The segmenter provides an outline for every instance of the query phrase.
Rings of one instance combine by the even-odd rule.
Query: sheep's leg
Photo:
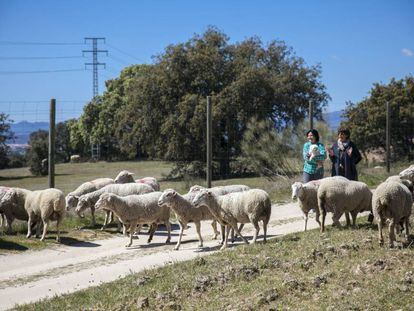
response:
[[[305,218],[305,226],[304,230],[306,233],[307,229],[308,215],[307,211],[305,214],[304,212]]]
[[[7,232],[8,234],[12,234],[12,224],[13,220],[14,220],[12,216],[6,215],[7,223]]]
[[[389,247],[392,248],[394,247],[394,241],[396,240],[395,233],[395,219],[391,219],[389,226]]]
[[[233,244],[236,238],[237,238],[237,234],[234,234],[234,230],[232,228],[231,230],[231,236],[232,242]],[[239,228],[240,233],[244,227],[244,225],[245,224],[241,223],[238,228]]]
[[[235,223],[231,225],[233,228],[236,234],[240,236],[245,243],[245,244],[249,244],[249,243],[245,237],[241,234],[237,226],[237,223]]]
[[[408,241],[409,237],[409,217],[405,217],[405,230],[406,238]]]
[[[185,229],[187,225],[186,223],[181,223],[180,221],[180,232],[178,240],[176,246],[175,245],[174,250],[179,250],[179,246],[180,247],[183,234],[184,230]]]
[[[253,224],[255,228],[255,231],[252,243],[254,243],[252,244],[256,243],[256,239],[257,239],[260,229],[258,222],[259,221],[254,221]]]
[[[142,228],[142,224],[138,224],[137,228],[135,230],[134,235],[135,235],[137,239],[139,239],[139,235]]]
[[[57,219],[56,225],[57,233],[56,242],[60,243],[60,224],[63,217],[60,214]]]
[[[223,245],[225,238],[226,227],[222,225],[220,225],[221,229],[221,240],[219,244]]]
[[[151,223],[149,230],[149,237],[147,243],[150,243],[152,240],[154,234],[158,226],[157,224],[153,223]]]
[[[231,243],[234,243],[235,241],[235,237],[234,230],[232,227],[230,230],[230,235]]]
[[[353,211],[351,212],[352,220],[352,226],[353,228],[357,228],[356,224],[356,220],[358,212],[357,211]],[[346,214],[348,214],[347,212]]]
[[[211,224],[212,227],[214,232],[213,237],[214,240],[218,238],[216,237],[220,234],[218,230],[217,229],[217,223],[214,219]]]
[[[111,210],[109,213],[109,224],[113,222],[114,220],[114,214]]]
[[[339,221],[339,220],[341,217],[343,213],[341,212],[337,212],[336,210],[333,214],[332,218],[333,222],[333,226],[335,226],[339,228],[341,228],[342,227],[340,222]],[[346,214],[347,216],[347,213]]]
[[[95,215],[95,207],[93,206],[92,205],[91,210],[92,221],[91,226],[94,227],[95,227],[96,222]]]
[[[351,224],[350,217],[348,212],[345,212],[346,222],[347,227],[349,227]]]
[[[227,244],[228,238],[230,231],[230,225],[225,225],[227,226],[222,226],[222,229],[225,228],[225,235],[223,240],[223,244],[221,248],[219,249],[222,250],[223,250],[227,248]]]
[[[126,247],[130,247],[132,245],[133,235],[134,229],[136,228],[137,224],[136,220],[135,222],[131,221],[129,228],[130,233],[129,236],[129,242],[126,246]]]
[[[104,230],[108,224],[109,217],[110,213],[110,211],[106,211],[104,222],[102,227],[101,230]]]
[[[40,241],[43,241],[45,238],[47,230],[49,224],[49,220],[43,219],[42,218],[43,224],[43,233],[41,238]]]
[[[168,235],[167,239],[165,243],[168,244],[170,243],[171,237],[171,225],[168,219],[167,222],[165,224],[167,229]]]
[[[270,219],[270,217],[269,217],[263,220],[263,228],[264,234],[263,243],[266,243],[267,241],[267,229],[268,223]]]
[[[35,236],[37,239],[40,235],[41,227],[41,221],[37,221],[37,223],[35,223],[36,230],[36,234]]]
[[[196,229],[199,239],[199,243],[198,247],[203,247],[203,241],[200,230],[201,225],[199,221],[197,222],[195,222]]]
[[[32,234],[32,229],[33,217],[30,213],[28,219],[28,225],[27,223],[28,228],[28,232],[26,237],[29,238],[30,238]]]
[[[325,229],[325,222],[326,216],[326,212],[327,211],[323,210],[322,215],[322,222],[320,232],[323,233]]]
[[[383,232],[384,220],[381,216],[378,222],[378,228],[379,240],[379,244],[382,246],[384,243]]]
[[[320,216],[319,208],[316,208],[315,211],[315,219],[319,226],[320,227],[321,227]]]

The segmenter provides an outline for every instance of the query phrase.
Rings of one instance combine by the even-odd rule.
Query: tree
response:
[[[27,162],[30,168],[30,172],[34,175],[47,175],[48,171],[48,167],[45,167],[45,163],[43,160],[48,158],[48,132],[44,130],[40,130],[31,133],[29,139],[29,148],[27,154]]]
[[[392,79],[388,85],[375,83],[370,91],[370,96],[357,103],[348,102],[345,111],[344,116],[347,120],[342,124],[351,130],[352,139],[364,155],[371,149],[380,149],[385,150],[386,146],[386,102],[389,102],[391,113],[391,138],[390,140],[393,160],[404,159],[413,160],[414,154],[414,77],[409,76],[399,80]]]
[[[10,129],[10,125],[13,121],[8,118],[9,116],[3,113],[0,113],[0,169],[4,169],[8,166],[9,160],[8,156],[10,152],[10,147],[5,143],[9,140],[14,139],[14,134]]]

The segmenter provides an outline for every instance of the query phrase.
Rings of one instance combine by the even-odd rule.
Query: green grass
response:
[[[127,161],[123,162],[70,163],[56,165],[56,174],[55,187],[60,189],[66,194],[72,191],[82,183],[100,177],[115,177],[120,171],[125,169],[135,173],[136,177],[151,176],[158,178],[162,189],[172,188],[181,193],[186,193],[192,185],[197,184],[205,186],[205,180],[187,177],[182,180],[166,180],[165,176],[169,173],[172,167],[172,163],[157,161]],[[302,179],[301,174],[291,179],[280,179],[273,181],[260,177],[239,178],[213,181],[213,186],[232,184],[244,184],[254,188],[261,188],[268,192],[273,203],[290,202],[291,184]],[[62,225],[62,243],[69,244],[77,242],[110,237],[116,230],[112,228],[102,232],[99,225],[94,228],[89,228],[90,220],[88,213],[85,219],[81,219],[69,212]],[[46,242],[41,242],[37,239],[33,238],[29,240],[25,238],[26,230],[26,225],[16,220],[13,225],[18,234],[14,235],[0,235],[0,253],[24,251],[30,249],[39,249],[55,245],[55,231],[54,223],[51,223],[51,229],[48,233],[48,238]],[[14,169],[0,170],[0,186],[20,187],[32,190],[44,189],[48,187],[48,177],[33,177],[27,168]],[[389,176],[384,167],[378,168],[371,168],[360,165],[360,180],[366,182],[370,187],[374,187]],[[395,174],[409,166],[405,162],[393,165],[391,175]],[[98,213],[96,222],[101,225],[103,221],[103,215]],[[325,176],[330,175],[327,170]]]
[[[414,248],[397,248],[392,250],[378,246],[376,229],[362,224],[358,230],[345,229],[341,230],[330,228],[321,236],[317,230],[288,235],[270,240],[267,244],[241,245],[232,249],[186,262],[177,263],[131,275],[116,281],[70,294],[19,307],[18,310],[136,310],[143,304],[149,310],[309,310],[411,310],[414,305],[414,267],[412,261],[414,254]]]

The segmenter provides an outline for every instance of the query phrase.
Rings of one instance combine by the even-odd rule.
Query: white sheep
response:
[[[7,221],[7,233],[12,235],[12,224],[15,219],[26,221],[28,220],[28,215],[24,207],[27,195],[30,191],[25,189],[19,188],[8,188],[4,187],[2,193],[0,200],[0,211],[5,217]]]
[[[109,178],[99,178],[94,180],[86,182],[82,184],[77,188],[66,196],[66,210],[76,207],[77,204],[80,196],[100,189],[107,185],[116,183],[113,179]]]
[[[194,207],[192,201],[196,195],[191,193],[185,195],[181,195],[172,189],[166,189],[162,194],[158,201],[158,205],[161,206],[165,205],[169,207],[176,215],[180,225],[180,233],[179,238],[174,250],[178,250],[181,244],[182,237],[184,230],[189,222],[194,222],[196,227],[197,232],[199,239],[199,247],[203,247],[203,240],[200,232],[201,222],[202,220],[214,220],[214,218],[209,210],[206,206],[202,206],[198,208]],[[214,231],[217,232],[216,222],[212,221],[212,226]]]
[[[28,216],[28,228],[27,239],[32,235],[32,224],[37,221],[41,220],[43,223],[43,233],[41,239],[42,242],[45,238],[50,219],[51,220],[56,221],[57,233],[56,241],[60,243],[60,232],[59,225],[63,218],[65,211],[65,196],[61,190],[53,188],[29,192],[26,197],[25,206]],[[40,221],[38,224],[38,232],[40,228]]]
[[[259,221],[263,221],[264,238],[264,242],[266,242],[267,227],[270,217],[271,211],[271,202],[267,193],[260,189],[252,189],[246,191],[226,194],[218,196],[209,190],[201,190],[195,197],[193,201],[194,206],[198,207],[203,206],[207,206],[211,213],[222,226],[228,225],[226,229],[226,234],[223,245],[220,249],[224,249],[227,247],[228,235],[230,231],[230,226],[234,229],[235,233],[239,235],[247,245],[248,241],[244,238],[237,227],[237,223],[252,223],[256,230],[252,242],[255,243],[260,229],[258,223]]]
[[[379,241],[382,246],[384,242],[382,230],[386,219],[390,220],[389,227],[389,246],[393,247],[395,239],[395,230],[399,223],[403,221],[405,229],[407,239],[409,234],[409,218],[411,214],[413,199],[411,191],[402,183],[394,181],[387,181],[380,184],[376,189],[373,195],[372,202],[372,209],[379,226]]]
[[[130,183],[124,184],[111,184],[93,192],[88,193],[79,197],[78,203],[75,211],[80,215],[85,209],[90,208],[92,217],[92,226],[95,226],[95,204],[98,200],[101,195],[105,193],[113,193],[121,196],[125,196],[135,194],[142,194],[152,192],[154,191],[152,187],[148,185],[144,184]],[[112,221],[112,214],[108,211],[107,211],[102,230]]]
[[[96,204],[96,209],[103,209],[112,211],[129,229],[130,234],[129,243],[125,246],[129,248],[132,244],[132,237],[138,224],[152,223],[159,224],[165,224],[168,232],[168,237],[166,241],[166,245],[170,242],[171,236],[171,226],[169,221],[170,215],[170,211],[169,207],[165,205],[161,206],[158,206],[158,201],[163,192],[152,192],[147,194],[137,195],[131,195],[123,197],[110,193],[106,193],[101,196]],[[153,233],[151,233],[148,243],[150,242]]]
[[[399,175],[401,178],[410,180],[413,184],[414,182],[414,164],[412,165],[411,165],[406,169],[400,172]]]
[[[385,182],[393,181],[395,182],[399,182],[403,184],[413,193],[414,189],[413,186],[413,182],[408,179],[405,178],[400,176],[401,175],[395,175],[387,178]]]
[[[115,183],[120,183],[118,184],[125,183],[134,183],[134,182],[138,183],[147,184],[153,187],[154,191],[158,191],[160,190],[160,186],[156,178],[152,177],[144,177],[140,179],[134,180],[133,175],[135,174],[126,170],[123,170],[117,175],[115,179]]]
[[[321,226],[319,219],[319,211],[317,199],[317,193],[319,182],[317,181],[311,181],[307,183],[296,182],[291,186],[292,190],[292,200],[298,199],[299,203],[299,206],[303,213],[305,217],[305,227],[304,231],[308,230],[307,229],[308,215],[311,209],[315,211],[315,218],[317,223]]]
[[[79,163],[81,159],[80,155],[71,155],[70,158],[70,163]]]
[[[333,214],[333,224],[339,227],[341,226],[339,220],[343,213],[350,212],[353,226],[356,226],[356,217],[359,212],[366,211],[371,211],[371,203],[372,193],[365,183],[356,181],[349,180],[341,176],[334,176],[321,179],[317,194],[318,198],[318,205],[319,211],[322,215],[321,232],[324,232],[326,213],[331,211]]]

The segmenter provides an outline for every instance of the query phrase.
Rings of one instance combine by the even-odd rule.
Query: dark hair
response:
[[[342,127],[338,129],[338,135],[342,133],[348,138],[346,139],[350,138],[350,134],[351,134],[349,129],[344,127]]]
[[[312,133],[315,138],[316,142],[319,142],[319,134],[317,130],[313,129],[309,130],[306,134],[307,137],[309,133]]]

